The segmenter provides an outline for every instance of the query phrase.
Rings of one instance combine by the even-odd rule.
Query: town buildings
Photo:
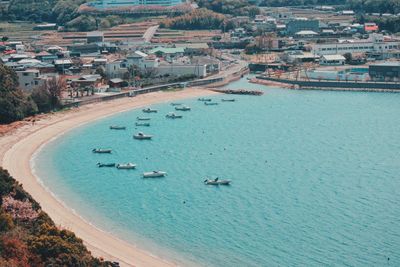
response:
[[[90,6],[98,8],[118,8],[122,7],[139,6],[159,6],[168,7],[175,6],[183,3],[182,2],[181,0],[102,0],[98,1],[89,3]]]
[[[380,34],[372,33],[369,38],[364,40],[356,39],[350,39],[340,40],[336,42],[322,43],[315,43],[311,45],[311,50],[313,54],[320,55],[334,55],[338,54],[343,55],[347,53],[357,53],[380,52],[386,52],[400,49],[400,40],[396,40],[392,39]]]

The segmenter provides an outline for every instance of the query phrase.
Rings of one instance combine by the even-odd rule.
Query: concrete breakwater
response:
[[[255,90],[237,89],[211,89],[211,90],[219,93],[230,94],[248,95],[262,95],[263,93],[264,92],[259,90]]]
[[[347,91],[359,91],[382,92],[400,92],[400,83],[384,82],[350,82],[328,81],[313,81],[295,80],[275,78],[264,76],[257,76],[255,82],[258,80],[263,80],[290,85],[294,89],[305,89],[324,90]]]

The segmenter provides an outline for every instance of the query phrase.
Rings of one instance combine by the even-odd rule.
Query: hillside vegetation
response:
[[[105,262],[93,257],[83,244],[81,239],[77,238],[71,231],[59,229],[49,217],[46,213],[42,211],[39,204],[10,176],[8,172],[0,167],[0,266],[33,266],[37,267],[46,266],[112,266],[111,262]]]

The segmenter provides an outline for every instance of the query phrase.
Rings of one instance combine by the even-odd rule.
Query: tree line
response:
[[[190,30],[213,29],[221,29],[227,21],[227,18],[223,15],[209,10],[204,8],[202,8],[193,11],[190,13],[175,17],[164,19],[160,24],[161,27],[166,28],[185,30]]]
[[[3,64],[0,64],[0,124],[10,123],[38,113],[51,111],[61,107],[60,99],[61,91],[65,86],[64,81],[57,78],[48,79],[41,87],[35,89],[29,93],[22,90],[18,87],[18,78],[15,72]]]

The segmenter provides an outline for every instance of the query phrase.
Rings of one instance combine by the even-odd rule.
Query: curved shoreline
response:
[[[169,262],[153,255],[125,241],[119,239],[87,222],[69,208],[63,205],[40,181],[34,174],[31,165],[31,159],[37,150],[55,138],[72,129],[82,125],[114,114],[157,103],[208,95],[217,93],[202,89],[187,89],[176,92],[158,92],[142,95],[132,98],[125,98],[88,105],[75,109],[50,115],[33,125],[26,125],[0,138],[0,152],[1,166],[6,169],[19,182],[23,184],[25,190],[30,193],[57,225],[72,231],[82,240],[94,256],[103,258],[108,260],[120,262],[121,266],[178,266],[177,262]]]

